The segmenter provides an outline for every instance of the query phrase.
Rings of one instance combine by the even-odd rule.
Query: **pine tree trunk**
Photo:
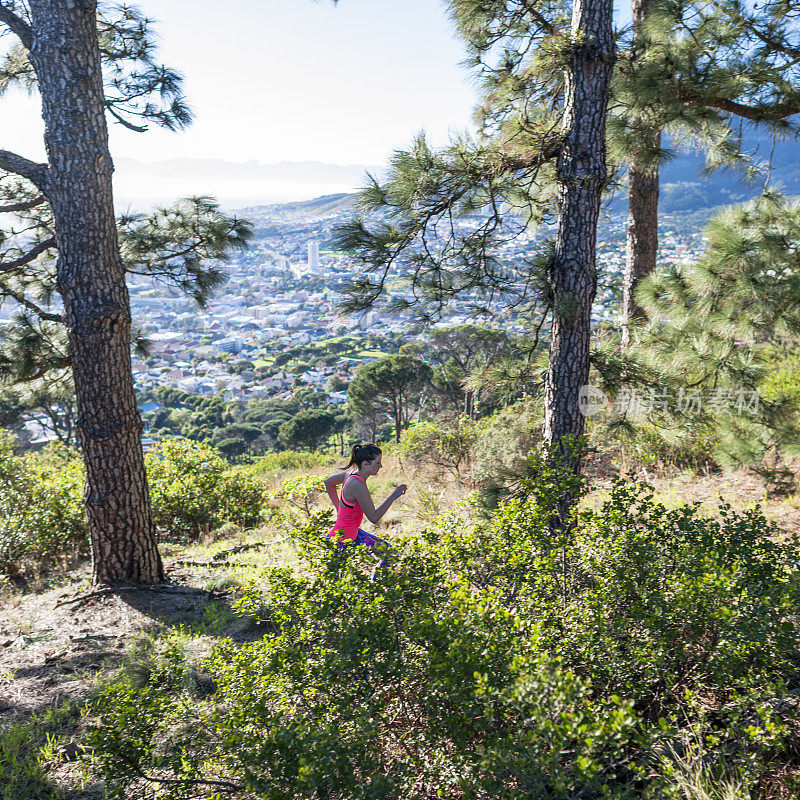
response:
[[[641,281],[649,275],[656,268],[658,245],[658,220],[659,174],[657,166],[650,169],[639,168],[635,157],[629,167],[629,187],[628,194],[629,206],[627,226],[626,265],[624,280],[623,311],[623,345],[627,345],[630,338],[630,323],[646,320],[646,315],[635,299],[635,293]],[[650,134],[648,146],[660,147],[661,132],[654,129]]]
[[[394,433],[395,443],[399,443],[401,436],[401,401],[399,395],[395,395],[392,400],[393,410]]]
[[[577,39],[566,75],[563,129],[565,142],[557,163],[558,213],[552,279],[554,301],[548,369],[546,377],[544,438],[547,445],[556,445],[564,453],[564,437],[583,435],[585,419],[579,408],[579,389],[588,382],[591,327],[591,310],[596,291],[596,230],[602,192],[607,180],[605,157],[606,114],[614,55],[611,0],[574,0],[572,23],[573,38]],[[565,495],[560,509],[563,520],[566,516],[573,498]],[[570,459],[575,472],[579,471],[579,458]]]
[[[628,196],[629,206],[627,226],[626,265],[624,280],[622,316],[623,320],[622,339],[623,347],[628,345],[630,337],[630,324],[647,319],[644,310],[636,303],[635,293],[640,282],[655,269],[658,249],[658,220],[659,174],[658,165],[648,166],[645,159],[634,155],[629,166],[629,185]],[[661,147],[661,131],[657,128],[647,128],[644,119],[635,119],[633,129],[642,134],[641,147],[651,152]],[[632,25],[635,40],[642,35],[644,20],[651,0],[632,0]]]
[[[119,251],[112,195],[112,163],[108,146],[94,0],[29,0],[34,37],[30,57],[39,82],[49,165],[46,194],[53,211],[58,248],[57,287],[62,297],[78,406],[78,431],[86,468],[85,502],[90,530],[94,580],[110,584],[122,580],[149,583],[163,581],[163,569],[157,548],[141,445],[141,420],[135,400],[130,357],[130,310],[124,270]]]

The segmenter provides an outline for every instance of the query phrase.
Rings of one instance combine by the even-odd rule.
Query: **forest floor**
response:
[[[66,573],[0,598],[0,758],[9,729],[33,719],[39,730],[38,760],[44,767],[44,775],[28,794],[6,794],[0,786],[0,797],[16,800],[31,800],[62,796],[68,800],[97,800],[105,794],[80,746],[85,721],[78,711],[102,683],[125,669],[135,669],[142,643],[179,631],[201,659],[221,636],[244,642],[264,635],[251,619],[236,614],[231,605],[240,587],[257,578],[267,565],[292,561],[293,545],[286,532],[270,526],[250,531],[225,529],[198,542],[165,541],[160,544],[169,583],[155,588],[92,589],[89,563],[81,563]],[[768,498],[759,479],[746,473],[700,475],[688,473],[646,475],[659,500],[668,507],[697,502],[712,516],[723,501],[739,512],[760,506],[766,517],[775,523],[779,536],[800,535],[800,502],[797,496]],[[391,487],[388,478],[411,485],[404,507],[394,509],[383,528],[383,536],[402,525],[407,530],[428,521],[439,512],[457,506],[466,488],[435,483],[425,473],[404,473],[395,460],[387,459],[387,468],[372,490],[379,497]],[[614,469],[605,463],[588,465],[592,488],[583,503],[596,508],[608,494]]]

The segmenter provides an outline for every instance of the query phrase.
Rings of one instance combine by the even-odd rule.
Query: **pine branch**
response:
[[[106,110],[121,124],[125,127],[134,132],[141,133],[145,132],[149,129],[145,126],[137,126],[127,120],[115,110],[112,103],[106,101],[105,106]]]
[[[0,22],[4,23],[11,31],[17,35],[27,49],[30,50],[33,43],[33,30],[31,26],[14,12],[11,8],[0,2]]]
[[[764,33],[756,23],[750,17],[744,16],[741,19],[742,24],[755,36],[765,44],[772,51],[779,52],[796,58],[800,57],[800,48],[789,45],[784,41],[770,36]]]
[[[54,237],[41,242],[19,258],[5,263],[0,262],[0,273],[4,273],[13,271],[31,262],[44,252],[49,249],[56,246],[56,241]]]
[[[9,204],[4,206],[0,205],[0,213],[10,213],[28,210],[46,201],[46,199],[43,195],[39,195],[31,200],[24,201],[22,202]]]
[[[525,11],[529,13],[531,17],[544,32],[550,35],[556,34],[559,30],[552,23],[543,16],[536,6],[535,2],[531,2],[530,0],[523,0],[522,5]]]
[[[0,149],[0,168],[7,171],[24,177],[30,181],[42,191],[45,192],[47,186],[48,168],[46,164],[34,162],[10,151]]]
[[[6,284],[0,282],[0,294],[5,294],[17,301],[21,305],[34,313],[41,319],[54,322],[63,322],[63,316],[46,311],[25,297],[22,293],[12,289]]]
[[[800,98],[787,100],[774,105],[747,105],[728,98],[703,94],[681,87],[678,91],[678,98],[686,106],[704,107],[709,106],[757,122],[778,122],[800,112]]]

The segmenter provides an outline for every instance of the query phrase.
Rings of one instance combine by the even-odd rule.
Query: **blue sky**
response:
[[[342,0],[337,7],[326,0],[168,0],[140,0],[138,4],[158,22],[162,60],[183,72],[187,96],[197,115],[194,124],[180,135],[154,131],[139,136],[112,125],[112,152],[117,157],[157,160],[183,156],[243,161],[315,160],[334,163],[381,164],[393,148],[407,144],[415,132],[424,127],[435,141],[444,142],[449,130],[468,126],[475,95],[470,79],[459,63],[465,55],[438,0]],[[0,145],[36,157],[41,127],[36,100],[17,95],[3,100],[0,122]]]

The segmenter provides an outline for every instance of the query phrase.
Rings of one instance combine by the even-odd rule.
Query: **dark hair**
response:
[[[354,466],[359,470],[364,462],[371,461],[382,454],[381,449],[374,444],[369,443],[367,444],[356,444],[352,446],[349,463],[342,469],[348,469]]]

